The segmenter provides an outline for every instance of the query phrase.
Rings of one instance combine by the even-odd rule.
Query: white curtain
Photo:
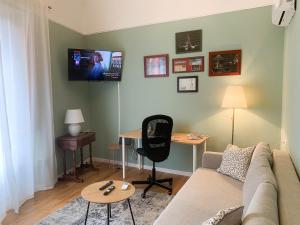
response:
[[[54,147],[54,139],[50,63],[49,37],[47,11],[47,7],[42,0],[0,0],[0,222],[8,209],[13,209],[17,212],[20,206],[26,200],[33,197],[35,191],[46,189],[53,187],[56,181],[56,163]]]

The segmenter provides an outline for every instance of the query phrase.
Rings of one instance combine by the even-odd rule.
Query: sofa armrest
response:
[[[202,162],[202,167],[205,168],[212,169],[216,169],[220,167],[222,160],[223,153],[217,152],[216,152],[207,151],[203,153]]]

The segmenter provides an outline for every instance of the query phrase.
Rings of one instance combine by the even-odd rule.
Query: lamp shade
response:
[[[84,121],[83,115],[81,109],[69,109],[71,110],[67,110],[65,117],[65,119],[64,123],[67,124],[74,124],[83,123]]]
[[[243,87],[241,86],[228,86],[226,90],[225,95],[223,99],[222,106],[224,108],[247,108],[247,104]]]

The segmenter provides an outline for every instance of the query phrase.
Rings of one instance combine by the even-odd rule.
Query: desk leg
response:
[[[197,145],[194,144],[193,147],[193,173],[196,169],[197,165]]]
[[[140,171],[142,167],[141,160],[141,156],[142,155],[138,154],[138,166]],[[140,139],[138,137],[137,142],[138,140],[138,146],[136,147],[140,148],[141,147],[140,143]]]
[[[206,152],[207,144],[205,140],[204,144],[203,149],[204,147],[203,151]]]
[[[122,159],[123,173],[123,179],[125,179],[125,139],[126,138],[122,137]]]

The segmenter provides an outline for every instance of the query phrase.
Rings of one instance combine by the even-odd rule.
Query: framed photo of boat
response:
[[[242,50],[228,50],[230,51],[225,51],[209,52],[209,76],[223,76],[240,75],[241,73],[241,68]]]

